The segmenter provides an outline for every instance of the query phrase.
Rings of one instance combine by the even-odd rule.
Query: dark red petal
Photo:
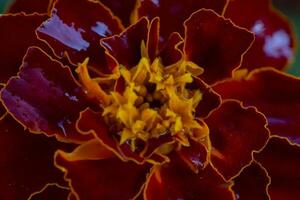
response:
[[[149,26],[149,28],[147,40],[147,48],[149,57],[151,61],[153,61],[157,55],[158,53],[159,37],[161,36],[159,35],[160,19],[158,18],[154,18],[151,22]]]
[[[55,54],[59,57],[67,56],[70,60],[72,64],[76,65],[84,61],[85,58],[89,57],[90,61],[89,65],[96,67],[103,72],[108,72],[108,65],[103,48],[99,44],[100,39],[106,37],[119,33],[122,29],[121,25],[117,18],[113,17],[111,12],[99,2],[84,0],[57,0],[52,11],[52,15],[50,19],[43,23],[37,30],[38,37],[47,42],[54,50]]]
[[[141,2],[137,12],[138,12],[138,17],[146,16],[151,19],[157,16],[161,18],[161,34],[162,40],[166,40],[172,32],[179,32],[183,37],[184,31],[183,22],[194,12],[202,8],[212,9],[216,11],[217,13],[221,14],[226,4],[226,0],[155,0],[157,1],[149,0],[141,0]]]
[[[63,152],[58,152],[56,155],[56,165],[62,170],[66,172],[66,178],[71,181],[69,182],[73,189],[81,200],[89,200],[110,199],[127,200],[137,195],[140,191],[146,179],[146,175],[149,171],[149,167],[144,165],[138,165],[132,162],[124,162],[116,157],[100,160],[80,160],[70,161],[65,157]]]
[[[0,42],[1,46],[0,51],[0,63],[1,69],[0,78],[0,82],[5,83],[11,76],[16,75],[22,62],[22,59],[25,54],[28,47],[34,45],[40,46],[41,42],[36,39],[35,30],[43,21],[47,19],[47,15],[40,15],[38,14],[26,15],[22,13],[21,14],[11,15],[4,15],[0,16]]]
[[[239,173],[242,169],[244,167],[252,161],[252,152],[260,150],[267,143],[269,136],[269,132],[266,127],[266,118],[253,107],[245,108],[239,102],[230,100],[232,101],[226,101],[215,111],[207,118],[206,122],[209,128],[210,132],[209,134],[212,146],[211,159],[212,163],[223,176],[227,180]]]
[[[0,120],[0,199],[7,200],[26,200],[32,193],[42,189],[43,186],[48,183],[57,183],[61,185],[67,185],[63,179],[63,175],[59,170],[54,167],[53,160],[53,156],[56,149],[60,149],[71,150],[71,146],[63,143],[58,142],[53,138],[49,138],[43,135],[35,135],[28,132],[14,120],[9,115]]]
[[[146,18],[142,18],[135,24],[129,27],[123,32],[119,35],[114,36],[109,38],[105,38],[101,40],[101,45],[106,49],[108,53],[114,57],[118,62],[118,63],[123,65],[129,68],[134,66],[138,63],[141,58],[141,48],[142,42],[145,42],[145,46],[147,41],[148,27],[149,22]]]
[[[70,192],[69,188],[65,187],[62,187],[56,184],[47,184],[42,190],[34,193],[31,196],[28,200],[67,200]]]
[[[54,0],[13,0],[11,4],[6,12],[9,13],[20,13],[18,12],[33,13],[35,12],[40,13],[48,13],[48,12],[51,8],[51,6]]]
[[[291,144],[285,139],[273,137],[269,141],[268,145],[264,149],[263,151],[258,154],[255,154],[255,159],[261,163],[267,171],[269,176],[271,177],[271,183],[269,187],[269,194],[272,200],[298,200],[300,195],[300,171],[299,173],[300,165],[300,146]]]
[[[147,180],[144,192],[144,199],[151,200],[161,200],[165,199],[172,200],[176,200],[180,199],[189,200],[203,199],[208,200],[225,200],[234,199],[232,191],[230,189],[230,183],[225,182],[217,172],[209,165],[203,170],[200,170],[199,173],[195,173],[187,167],[185,163],[184,163],[175,155],[172,159],[171,163],[166,164],[162,166],[155,166],[152,171]]]
[[[255,41],[253,45],[245,55],[241,67],[250,69],[259,68],[266,66],[271,66],[279,69],[283,69],[289,61],[293,58],[295,42],[289,21],[281,15],[278,11],[273,8],[270,0],[235,0],[233,1],[229,1],[225,14],[225,16],[230,18],[235,24],[248,29],[255,33]]]
[[[1,93],[2,100],[5,106],[12,115],[30,131],[39,133],[43,132],[47,135],[51,136],[55,135],[59,138],[75,141],[79,141],[89,139],[90,137],[79,134],[75,127],[75,122],[79,116],[79,112],[88,106],[87,100],[85,94],[77,84],[71,73],[69,68],[61,65],[59,62],[52,59],[40,49],[35,47],[28,48],[28,50],[20,70],[19,76],[13,77],[3,89]]]
[[[125,27],[129,26],[130,24],[130,20],[131,14],[135,6],[136,2],[136,0],[100,0],[101,2],[109,8],[110,8],[113,13],[120,18]]]
[[[266,69],[253,71],[249,76],[239,80],[229,80],[218,84],[213,88],[225,99],[239,99],[246,105],[256,106],[267,118],[268,122],[268,126],[270,129],[272,134],[286,137],[292,141],[292,142],[300,144],[300,131],[299,133],[300,125],[300,79],[280,72],[270,68],[264,68]]]
[[[232,188],[235,192],[237,197],[239,197],[236,199],[247,200],[269,200],[269,198],[267,190],[268,186],[270,183],[270,179],[268,175],[266,170],[259,164],[257,162],[253,162],[252,164],[243,169],[243,170],[239,176],[234,179],[234,185]]]
[[[186,36],[185,38],[184,51],[186,59],[194,62],[203,68],[204,68],[204,73],[200,76],[206,83],[214,83],[232,75],[232,71],[239,66],[243,55],[250,46],[254,38],[253,34],[232,24],[230,20],[224,18],[209,10],[202,9],[202,10],[196,12],[184,23]]]

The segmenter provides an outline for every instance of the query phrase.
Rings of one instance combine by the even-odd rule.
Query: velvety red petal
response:
[[[209,128],[210,132],[209,134],[212,147],[211,158],[211,162],[224,177],[226,180],[230,179],[241,171],[243,167],[244,167],[250,163],[252,159],[252,152],[260,150],[267,143],[269,136],[269,132],[266,127],[267,123],[265,117],[261,114],[253,107],[244,108],[239,102],[235,101],[226,101],[205,120]]]
[[[106,49],[108,53],[114,57],[118,62],[118,63],[123,65],[129,68],[134,66],[138,64],[138,63],[141,58],[141,48],[142,42],[145,42],[145,46],[147,41],[148,27],[149,22],[146,18],[142,18],[135,24],[129,27],[123,32],[119,35],[116,35],[109,38],[105,38],[101,40],[101,45]]]
[[[176,156],[172,156],[171,163],[166,164],[162,166],[155,166],[152,171],[148,178],[145,188],[144,193],[144,199],[151,200],[165,199],[172,200],[176,200],[180,199],[189,200],[203,199],[208,200],[221,200],[234,199],[232,191],[230,189],[230,183],[225,182],[217,172],[209,165],[203,170],[201,170],[197,173],[195,173],[189,169],[187,165],[175,155]]]
[[[6,12],[9,13],[20,13],[18,12],[33,13],[35,12],[40,13],[48,13],[49,9],[50,10],[54,0],[13,0],[11,4]]]
[[[40,15],[38,14],[26,15],[23,13],[20,14],[10,15],[4,15],[0,16],[0,42],[1,46],[0,51],[0,63],[1,69],[0,78],[0,82],[6,83],[8,79],[12,76],[16,75],[22,62],[22,59],[25,54],[28,47],[33,45],[40,46],[41,42],[36,39],[35,30],[43,21],[47,19],[47,15]]]
[[[229,1],[225,14],[225,16],[230,18],[234,23],[255,33],[255,41],[253,45],[245,55],[241,67],[250,69],[259,68],[266,66],[272,66],[278,69],[283,69],[286,65],[293,57],[294,53],[295,41],[293,37],[293,33],[290,25],[287,19],[282,16],[279,12],[272,7],[271,0],[236,0],[232,1]]]
[[[104,49],[100,46],[99,42],[101,38],[107,37],[121,32],[122,28],[118,19],[113,16],[109,9],[98,2],[85,0],[57,0],[52,11],[52,16],[37,29],[37,34],[39,38],[46,41],[54,50],[55,54],[59,57],[67,56],[72,64],[76,65],[84,61],[85,58],[89,57],[91,62],[88,64],[95,67],[102,72],[108,72],[108,61],[105,56]]]
[[[285,74],[270,68],[264,68],[266,69],[253,71],[249,76],[238,80],[229,80],[218,84],[213,88],[225,99],[237,99],[242,101],[246,105],[256,106],[266,117],[268,121],[268,126],[272,134],[286,137],[292,141],[292,142],[300,144],[300,135],[299,131],[300,127],[300,79]]]
[[[149,57],[151,61],[153,61],[157,55],[158,53],[159,40],[160,34],[159,35],[160,19],[158,18],[154,18],[151,22],[149,26],[148,36],[147,39],[147,45],[146,45],[148,52]]]
[[[140,192],[141,188],[146,180],[146,175],[149,170],[148,166],[142,165],[138,165],[132,162],[124,162],[116,157],[100,160],[84,160],[70,161],[65,157],[63,152],[58,152],[56,155],[56,165],[62,170],[66,172],[66,179],[70,180],[70,184],[76,195],[82,200],[116,199],[121,200],[127,200],[132,198]]]
[[[57,183],[61,185],[67,185],[63,179],[63,175],[59,170],[54,167],[53,156],[56,149],[72,150],[70,145],[58,142],[53,138],[49,138],[43,135],[35,135],[28,132],[11,117],[7,116],[2,118],[0,122],[0,199],[7,200],[26,200],[32,193],[40,190],[48,183]]]
[[[161,40],[165,40],[169,37],[172,32],[179,32],[183,37],[184,31],[183,22],[194,12],[202,8],[212,9],[218,13],[221,14],[226,4],[226,0],[155,0],[157,1],[149,0],[141,0],[138,10],[138,17],[146,16],[151,19],[157,16],[161,18]]]
[[[184,23],[186,36],[185,38],[184,51],[186,59],[194,62],[203,68],[204,68],[204,72],[200,77],[206,82],[211,84],[221,80],[227,77],[231,77],[233,70],[240,66],[240,64],[243,54],[247,51],[254,39],[253,34],[232,24],[232,22],[218,15],[214,11],[203,9],[196,12]]]
[[[274,137],[270,139],[268,144],[259,154],[255,154],[255,159],[261,163],[267,171],[269,176],[271,177],[271,183],[269,187],[269,194],[272,200],[298,200],[300,195],[300,175],[299,171],[300,167],[300,146],[291,144],[285,139],[284,139]]]
[[[243,169],[243,170],[239,176],[234,179],[234,185],[232,188],[235,193],[236,193],[237,199],[246,200],[269,200],[269,197],[267,189],[270,182],[271,181],[268,175],[266,170],[259,164],[257,162],[253,162],[252,164]]]
[[[130,24],[130,20],[132,11],[133,11],[136,4],[136,0],[100,0],[101,2],[109,8],[110,8],[114,15],[118,16],[121,20],[125,27],[129,26]]]
[[[88,102],[84,93],[75,81],[69,68],[52,59],[40,49],[35,47],[29,48],[25,57],[18,76],[11,79],[1,92],[1,96],[3,103],[10,113],[21,123],[32,132],[43,132],[47,135],[51,136],[55,135],[59,138],[75,141],[79,141],[88,139],[91,137],[79,134],[75,127],[75,122],[79,116],[79,112],[88,106]]]
[[[67,200],[69,195],[70,195],[70,191],[69,188],[65,187],[62,187],[56,184],[47,184],[42,190],[34,193],[31,196],[28,200]]]

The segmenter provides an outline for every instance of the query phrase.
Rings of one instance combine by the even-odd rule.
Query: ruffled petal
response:
[[[234,180],[234,184],[232,188],[233,190],[236,194],[237,199],[246,200],[267,200],[269,199],[268,190],[267,192],[268,184],[269,186],[271,180],[267,173],[267,172],[260,164],[256,162],[252,162],[251,165],[250,165],[243,169],[243,170],[240,175],[235,178]]]
[[[47,13],[49,12],[54,1],[55,0],[13,0],[6,12],[9,13],[20,13],[18,12],[33,13],[35,12],[40,13]]]
[[[209,134],[212,146],[211,155],[211,162],[216,168],[227,180],[238,174],[242,169],[244,167],[250,163],[252,159],[252,152],[261,150],[269,139],[269,132],[266,126],[266,118],[253,107],[244,108],[239,101],[230,101],[226,101],[205,120],[210,130]]]
[[[67,200],[69,195],[70,195],[70,191],[69,188],[60,186],[56,184],[47,184],[43,189],[39,191],[32,194],[28,200]]]
[[[125,27],[129,26],[130,24],[130,20],[132,11],[133,11],[136,4],[136,0],[100,0],[101,2],[109,8],[110,8],[114,15],[118,16],[121,20]]]
[[[194,12],[202,8],[212,9],[218,13],[221,14],[226,4],[226,0],[155,0],[157,1],[149,0],[141,0],[140,4],[138,8],[137,13],[138,17],[147,16],[150,20],[157,16],[161,18],[161,41],[165,40],[169,37],[172,32],[179,32],[184,37],[184,31],[183,22]]]
[[[101,45],[105,48],[107,52],[115,58],[119,64],[123,65],[129,68],[134,66],[138,64],[138,63],[141,58],[141,46],[143,41],[146,46],[148,31],[148,26],[149,22],[146,18],[142,18],[135,24],[129,27],[123,32],[119,35],[115,35],[115,36],[109,38],[105,38],[101,40]]]
[[[47,16],[38,14],[26,15],[23,13],[12,15],[4,15],[0,16],[0,42],[1,46],[0,51],[0,67],[1,65],[0,82],[2,83],[6,83],[8,79],[12,76],[16,75],[22,62],[22,59],[25,54],[28,47],[34,45],[41,46],[42,42],[41,42],[36,39],[35,30],[43,21],[47,19]]]
[[[0,199],[19,200],[26,200],[32,193],[40,190],[48,183],[57,183],[60,185],[67,185],[63,179],[63,175],[59,170],[54,167],[53,160],[53,156],[56,149],[63,149],[68,151],[72,149],[71,145],[58,142],[53,138],[49,138],[43,135],[35,135],[28,132],[11,117],[7,115],[7,116],[1,119],[0,124],[0,170],[1,174],[0,183]]]
[[[116,157],[99,160],[69,160],[64,152],[59,151],[56,155],[56,164],[60,169],[66,173],[66,179],[68,180],[75,195],[82,200],[116,199],[121,200],[127,200],[133,198],[139,194],[146,179],[146,175],[149,171],[149,167],[145,165],[138,165],[132,162],[124,162]]]
[[[234,199],[232,191],[230,189],[230,183],[224,181],[220,175],[209,165],[203,170],[201,170],[197,173],[195,173],[189,169],[187,165],[175,155],[176,156],[172,156],[171,162],[162,166],[155,166],[152,171],[147,180],[144,192],[144,199],[151,200],[165,199],[172,200],[176,200],[180,199],[189,200],[199,199],[212,200],[225,200]]]
[[[39,38],[47,42],[54,50],[55,54],[59,57],[66,56],[72,64],[76,65],[83,62],[88,56],[90,59],[90,65],[103,72],[109,73],[108,64],[110,60],[107,60],[103,49],[99,43],[100,39],[106,37],[119,33],[123,29],[118,19],[114,17],[108,8],[98,2],[85,0],[57,0],[52,11],[52,15],[50,19],[43,23],[37,30],[37,34]]]
[[[233,1],[229,1],[225,14],[225,16],[230,18],[234,23],[251,31],[255,34],[255,41],[253,45],[245,55],[241,67],[244,68],[250,69],[260,68],[266,66],[271,66],[278,69],[283,69],[286,65],[294,57],[295,43],[293,36],[292,28],[287,19],[282,16],[278,11],[273,8],[270,0],[235,0]]]
[[[300,193],[300,175],[299,171],[300,167],[300,146],[291,144],[285,139],[274,137],[270,139],[268,144],[259,154],[255,154],[255,159],[261,163],[267,171],[269,176],[271,177],[271,183],[269,187],[269,194],[272,200],[295,200],[299,199]]]
[[[211,84],[231,76],[233,70],[240,66],[240,63],[243,55],[248,49],[253,41],[254,37],[253,34],[244,29],[242,29],[236,26],[229,20],[224,18],[211,10],[203,9],[192,14],[192,16],[184,23],[186,36],[185,39],[184,49],[185,59],[192,61],[204,68],[204,72],[200,77],[206,82]]]
[[[300,144],[300,135],[299,131],[300,127],[300,79],[280,72],[270,68],[265,68],[265,69],[253,71],[246,77],[235,80],[229,80],[218,84],[213,88],[225,99],[238,99],[248,106],[248,105],[257,107],[259,111],[263,112],[268,121],[268,126],[272,134],[286,137],[292,141],[292,142]]]
[[[2,100],[9,113],[28,129],[33,132],[39,133],[43,132],[50,137],[54,135],[61,139],[76,141],[81,141],[91,138],[87,135],[83,135],[79,134],[75,127],[75,122],[79,116],[79,112],[84,109],[89,105],[84,93],[75,81],[68,67],[62,66],[59,62],[52,59],[45,53],[37,47],[31,47],[24,58],[19,75],[18,77],[13,77],[3,89],[1,93]]]

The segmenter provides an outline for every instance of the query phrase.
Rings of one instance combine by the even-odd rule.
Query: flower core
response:
[[[132,151],[135,151],[138,140],[146,142],[150,139],[154,138],[158,138],[163,135],[169,134],[182,145],[187,146],[189,145],[188,137],[195,137],[195,134],[199,135],[202,131],[203,127],[194,117],[195,109],[202,98],[202,94],[199,90],[189,89],[188,85],[193,83],[193,77],[197,76],[203,72],[202,68],[191,62],[182,60],[174,64],[167,66],[163,65],[160,58],[156,58],[152,63],[147,56],[143,56],[136,66],[129,69],[121,65],[118,66],[117,72],[105,77],[91,78],[88,73],[88,60],[81,64],[77,70],[84,88],[87,93],[92,97],[98,99],[103,110],[103,114],[106,123],[110,125],[111,131],[118,139],[120,144],[127,142],[131,147]],[[101,83],[110,82],[114,83],[109,87],[104,87]]]

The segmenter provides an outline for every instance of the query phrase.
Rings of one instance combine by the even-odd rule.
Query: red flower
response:
[[[0,15],[1,67],[0,80],[2,84],[1,99],[0,151],[0,199],[79,199],[83,200],[110,199],[183,199],[187,200],[200,199],[263,199],[288,200],[299,199],[300,165],[299,131],[300,117],[300,80],[279,71],[284,68],[293,56],[294,41],[291,29],[286,20],[275,11],[267,0],[236,0],[232,1],[220,0],[139,0],[103,0],[99,1],[85,0],[39,0],[16,0],[9,10],[10,14]]]

